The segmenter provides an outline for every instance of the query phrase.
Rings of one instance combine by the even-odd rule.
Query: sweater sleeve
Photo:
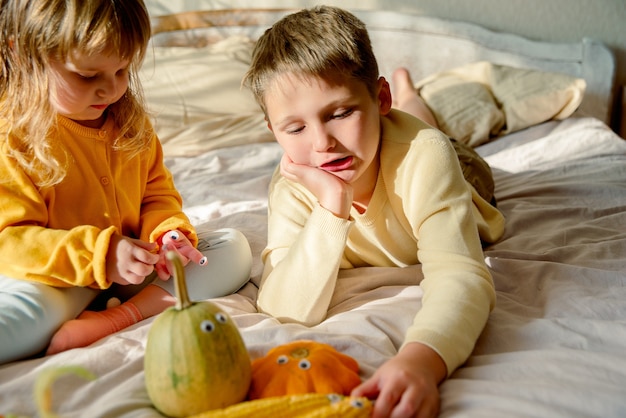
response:
[[[269,202],[268,244],[262,254],[264,266],[257,302],[259,310],[275,317],[284,322],[298,322],[309,326],[321,322],[326,316],[337,278],[348,234],[352,221],[338,218],[315,202],[311,201],[304,192],[292,188],[293,184],[276,174],[270,189]]]
[[[110,286],[106,273],[106,259],[111,236],[116,233],[145,240],[156,241],[161,234],[172,229],[180,229],[195,244],[197,240],[195,232],[182,210],[181,197],[175,188],[170,173],[164,165],[160,144],[154,136],[151,149],[131,161],[121,153],[108,153],[105,141],[95,142],[100,160],[94,161],[91,148],[81,148],[79,144],[93,142],[81,141],[75,124],[67,122],[70,126],[63,134],[72,152],[73,168],[62,184],[48,189],[39,189],[5,149],[0,155],[0,274],[15,278],[36,281],[55,286],[90,286],[104,289]],[[100,183],[102,177],[108,180],[104,185]]]
[[[6,153],[2,152],[0,156],[0,230],[0,273],[9,277],[36,281],[55,286],[89,286],[105,288],[111,285],[106,281],[105,258],[111,236],[116,230],[115,226],[104,229],[88,225],[83,225],[68,229],[54,229],[46,227],[48,220],[48,212],[46,204],[38,189],[27,176]]]
[[[164,163],[162,147],[158,139],[154,137],[152,143],[152,156],[149,168],[146,186],[142,199],[140,219],[141,227],[141,238],[148,241],[155,242],[167,231],[177,229],[186,235],[193,245],[197,245],[198,240],[195,229],[182,209],[182,198],[176,188],[171,174]]]
[[[404,197],[402,204],[404,213],[411,214],[409,222],[418,241],[418,259],[422,266],[424,279],[421,284],[424,294],[421,307],[406,334],[405,342],[418,341],[429,346],[439,353],[447,365],[450,374],[467,359],[486,323],[489,314],[495,303],[495,292],[490,273],[485,263],[476,222],[473,215],[472,194],[463,177],[454,151],[447,138],[433,130],[424,130],[424,138],[414,141],[410,147],[420,147],[409,152],[415,159],[408,158],[401,168],[398,187]]]

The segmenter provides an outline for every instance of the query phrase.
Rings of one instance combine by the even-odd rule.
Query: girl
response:
[[[137,76],[150,36],[150,20],[142,0],[2,0],[0,13],[1,51],[0,101],[0,364],[36,354],[47,348],[48,354],[86,345],[164,310],[175,302],[169,268],[164,259],[165,250],[178,251],[185,263],[192,261],[187,276],[192,298],[203,299],[233,292],[249,279],[251,260],[250,249],[241,232],[227,229],[202,235],[203,253],[195,248],[199,241],[196,232],[183,212],[181,198],[164,163],[161,147],[142,104]],[[114,284],[125,288],[132,297],[124,303],[99,312],[84,311],[98,293]],[[218,270],[220,278],[210,278]]]

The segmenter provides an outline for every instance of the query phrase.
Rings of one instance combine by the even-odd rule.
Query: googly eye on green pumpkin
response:
[[[205,320],[200,323],[200,330],[204,332],[213,332],[215,329],[215,325],[212,321],[208,320]]]

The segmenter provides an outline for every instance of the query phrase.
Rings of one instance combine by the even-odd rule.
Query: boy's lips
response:
[[[352,165],[353,159],[352,155],[347,157],[341,158],[336,160],[330,161],[321,165],[320,168],[324,169],[324,170],[332,172],[337,171],[341,171],[349,168]]]

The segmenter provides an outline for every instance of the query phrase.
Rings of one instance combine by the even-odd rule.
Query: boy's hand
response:
[[[165,256],[168,251],[173,251],[177,252],[184,266],[190,261],[194,262],[202,266],[207,263],[207,259],[200,251],[195,248],[184,234],[177,230],[172,230],[163,234],[160,240],[162,244],[159,253],[159,259],[155,265],[156,271],[159,278],[163,280],[169,279],[173,273],[173,269],[170,265]]]
[[[117,234],[113,234],[110,241],[106,261],[106,271],[108,279],[113,282],[123,285],[138,284],[142,283],[147,276],[153,272],[154,266],[159,261],[159,255],[155,253],[158,247],[156,243],[150,243],[122,236]]]
[[[353,201],[353,188],[338,177],[324,170],[301,164],[294,163],[285,153],[282,157],[280,165],[281,174],[286,178],[290,180],[301,184],[309,190],[317,198],[320,205],[337,216],[345,219],[349,218],[350,211]]]
[[[439,355],[432,349],[420,343],[409,343],[395,356],[382,365],[371,378],[364,382],[352,391],[351,396],[364,396],[375,400],[372,418],[378,418],[389,417],[394,418],[433,417],[437,416],[439,408],[439,397],[438,384],[446,377],[447,373],[445,364]]]

